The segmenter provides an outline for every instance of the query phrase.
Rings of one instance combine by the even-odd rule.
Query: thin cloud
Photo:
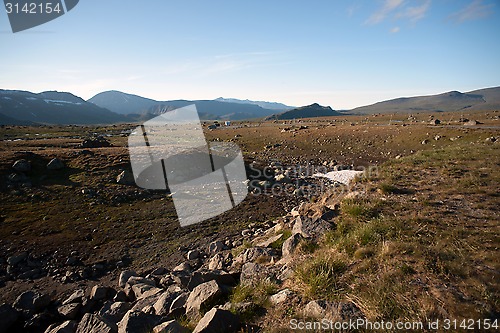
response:
[[[394,27],[389,31],[392,33],[398,33],[400,31],[400,27]]]
[[[423,5],[411,7],[406,8],[403,12],[397,15],[398,18],[405,18],[409,19],[411,23],[415,23],[425,17],[425,15],[430,7],[431,1],[432,0],[426,0],[426,1],[421,4]]]
[[[481,19],[487,17],[493,13],[493,9],[495,5],[492,3],[488,4],[484,4],[482,0],[474,0],[468,5],[459,11],[450,15],[450,19],[459,23],[466,21],[471,20]]]
[[[365,23],[368,24],[377,24],[383,21],[388,15],[399,7],[403,4],[403,0],[384,0],[384,4],[381,8],[371,15]]]

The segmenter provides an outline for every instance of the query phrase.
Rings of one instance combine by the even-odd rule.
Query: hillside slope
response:
[[[127,120],[127,118],[95,105],[69,93],[52,91],[37,94],[25,91],[4,90],[0,90],[0,113],[5,124],[12,124],[11,118],[17,122],[26,123],[55,124],[106,124],[122,122]]]
[[[356,108],[350,111],[351,114],[397,113],[434,112],[463,111],[496,110],[500,109],[500,87],[475,90],[470,92],[464,93],[453,91],[435,95],[412,97],[399,98],[380,102],[370,105]]]

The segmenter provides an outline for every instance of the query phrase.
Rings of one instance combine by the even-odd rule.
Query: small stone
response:
[[[223,293],[221,288],[216,281],[213,280],[208,282],[203,283],[194,288],[190,294],[186,302],[186,313],[191,317],[195,317],[199,315],[200,311],[206,310],[208,306],[214,305],[217,300],[219,300]]]
[[[137,275],[135,271],[129,270],[125,271],[122,271],[119,278],[119,287],[124,288],[129,278]]]
[[[240,328],[240,322],[238,317],[229,311],[215,308],[213,308],[205,314],[201,320],[198,323],[193,332],[194,333],[208,333],[217,332],[232,333],[237,332]]]
[[[23,261],[28,257],[28,253],[26,252],[25,252],[20,253],[20,254],[8,257],[7,262],[9,265],[14,266]]]
[[[211,243],[210,243],[208,251],[210,254],[214,254],[221,251],[225,249],[224,243],[221,241],[215,241]]]
[[[83,306],[79,303],[72,303],[60,306],[57,308],[57,312],[65,319],[66,319],[70,320],[75,319],[82,307]]]
[[[98,315],[93,314],[89,313],[86,313],[78,325],[76,333],[116,333],[118,330],[116,324],[115,324],[104,319]]]
[[[302,238],[301,234],[297,233],[291,236],[287,239],[285,240],[282,246],[282,256],[285,258],[291,256],[294,252],[298,245],[302,239]]]
[[[269,297],[269,301],[273,304],[280,304],[285,302],[295,295],[294,294],[291,290],[287,289],[285,289]]]
[[[48,170],[60,170],[64,168],[65,166],[61,159],[55,158],[53,158],[46,166]]]
[[[90,294],[90,299],[93,300],[103,300],[107,298],[109,291],[110,293],[110,288],[98,285],[97,285],[93,287]]]
[[[27,172],[31,171],[31,163],[28,161],[24,159],[19,159],[21,160],[17,160],[13,165],[13,169],[19,172]]]
[[[180,323],[175,320],[170,320],[154,327],[153,329],[153,333],[188,333],[190,332],[187,328],[183,327]]]
[[[192,250],[187,253],[187,259],[190,260],[194,260],[199,258],[200,254],[201,253],[197,250]]]

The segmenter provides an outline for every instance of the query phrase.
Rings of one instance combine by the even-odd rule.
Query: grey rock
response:
[[[171,320],[166,322],[165,322],[154,327],[153,329],[153,333],[188,333],[190,332],[187,328],[183,327],[180,323],[175,320]]]
[[[91,290],[90,295],[90,299],[98,301],[101,300],[107,299],[108,295],[112,292],[109,287],[99,286],[101,285],[95,285]]]
[[[274,249],[261,247],[253,247],[247,249],[236,258],[235,261],[241,263],[253,262],[262,257],[269,258],[278,256],[278,252]]]
[[[170,307],[172,303],[180,294],[179,292],[172,292],[168,291],[161,294],[161,295],[153,306],[156,314],[162,316],[163,316],[167,315],[170,311]]]
[[[197,250],[192,250],[187,253],[187,259],[190,260],[194,260],[199,258],[200,256],[200,252]]]
[[[136,272],[131,270],[125,270],[127,271],[122,271],[119,277],[119,281],[118,283],[119,287],[124,288],[129,278],[133,276],[137,276]]]
[[[106,302],[100,310],[98,314],[104,319],[114,323],[118,323],[131,308],[133,304],[126,302]]]
[[[156,284],[154,280],[136,276],[132,276],[127,280],[126,284],[132,286],[136,284],[146,284],[152,286],[156,286]]]
[[[236,285],[236,281],[232,274],[230,274],[224,271],[216,270],[206,270],[202,269],[193,273],[187,286],[188,290],[193,290],[197,286],[203,283],[211,280],[215,280],[217,282],[222,285],[232,286]]]
[[[57,308],[57,312],[65,319],[71,320],[76,318],[80,311],[82,307],[83,306],[79,303],[69,303],[71,304],[62,305]]]
[[[159,276],[164,275],[168,273],[167,269],[163,267],[159,267],[157,268],[151,272],[152,275]]]
[[[31,171],[31,163],[28,161],[24,159],[22,159],[15,161],[15,162],[12,167],[13,167],[13,169],[19,172],[27,172]]]
[[[302,238],[301,234],[297,233],[291,236],[287,239],[285,241],[282,246],[282,255],[285,259],[286,258],[292,255],[300,242]]]
[[[180,264],[173,268],[173,271],[176,272],[180,271],[187,272],[191,272],[192,269],[189,263],[188,262],[184,262]]]
[[[54,159],[50,160],[46,167],[47,167],[48,170],[60,170],[64,168],[65,166],[65,165],[62,160],[61,160],[57,158],[52,158]]]
[[[115,324],[104,319],[98,315],[86,313],[78,325],[76,333],[116,333],[118,330],[116,324]]]
[[[304,238],[312,238],[317,239],[319,238],[332,228],[331,224],[321,219],[312,219],[308,217],[298,216],[295,220],[292,230],[292,234],[297,234],[297,233],[301,234]]]
[[[147,298],[147,297],[155,295],[162,292],[162,289],[154,287],[154,286],[148,284],[142,283],[138,283],[140,284],[136,284],[132,285],[132,290],[136,299]]]
[[[45,333],[73,333],[76,331],[78,324],[77,322],[72,320],[68,320],[59,325],[55,324],[48,327]]]
[[[256,246],[261,247],[268,247],[275,242],[279,240],[283,237],[283,234],[281,233],[277,235],[275,235],[267,239],[259,241],[256,245]]]
[[[170,307],[169,311],[170,313],[175,311],[177,309],[185,308],[187,300],[189,297],[189,293],[185,292],[183,292],[174,299],[171,304]]]
[[[218,240],[219,241],[215,241],[209,244],[208,252],[211,254],[214,254],[219,252],[225,249],[225,246],[223,242]]]
[[[4,304],[0,305],[0,331],[1,333],[8,332],[11,326],[17,321],[19,317],[19,313],[13,308],[9,305],[7,304]]]
[[[223,294],[222,288],[220,286],[216,281],[212,280],[213,281],[206,282],[199,285],[191,292],[186,302],[186,313],[191,317],[195,317],[199,315],[201,311],[207,310],[211,306],[215,304],[215,302],[219,300]]]
[[[324,318],[326,317],[327,311],[329,311],[329,307],[328,303],[324,300],[313,300],[306,305],[303,311],[304,316],[317,319]]]
[[[49,305],[50,301],[50,297],[47,295],[41,294],[37,292],[33,291],[27,291],[23,293],[15,300],[14,305],[15,308],[18,309],[31,311],[38,312],[42,310]]]
[[[289,300],[295,295],[292,291],[288,289],[285,289],[269,297],[269,301],[273,304],[275,305],[283,303]]]
[[[219,270],[224,268],[224,257],[222,254],[218,253],[217,252],[209,261],[208,268],[211,270]]]
[[[14,266],[15,266],[26,259],[28,257],[28,253],[26,252],[22,252],[18,254],[8,257],[7,262],[9,265]]]
[[[117,177],[116,180],[118,184],[127,185],[134,185],[135,183],[135,181],[133,173],[127,170],[123,170]]]
[[[151,295],[143,297],[137,300],[131,309],[131,310],[136,311],[141,311],[147,313],[149,313],[146,311],[150,310],[153,315],[154,313],[154,309],[151,305],[155,304],[161,295],[161,292],[158,292],[158,293]]]
[[[77,290],[66,299],[62,304],[64,305],[72,303],[81,303],[85,295],[85,294],[84,290],[80,289],[78,290]]]
[[[240,328],[240,324],[239,317],[236,316],[229,311],[215,308],[213,308],[205,314],[201,320],[198,323],[193,332],[194,333],[230,333],[237,332]]]
[[[267,267],[259,264],[250,262],[243,265],[241,269],[240,283],[243,285],[252,285],[258,282],[272,278],[271,273]]]
[[[118,333],[144,333],[151,332],[153,328],[159,324],[161,317],[152,314],[148,314],[140,311],[136,311],[130,310],[125,315],[122,320],[118,324]]]
[[[118,291],[116,295],[114,296],[113,301],[118,302],[125,302],[129,301],[129,300],[125,292],[123,291]]]

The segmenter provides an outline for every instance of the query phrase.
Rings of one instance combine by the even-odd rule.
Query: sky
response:
[[[73,10],[50,22],[23,32],[12,33],[6,12],[0,10],[0,88],[40,92],[48,90],[67,91],[86,99],[106,90],[117,90],[158,100],[234,98],[280,102],[288,105],[299,106],[317,103],[337,109],[348,109],[392,98],[434,94],[455,90],[464,92],[487,87],[500,86],[500,0],[417,0],[259,1],[150,0],[146,1],[118,0],[81,0]]]

